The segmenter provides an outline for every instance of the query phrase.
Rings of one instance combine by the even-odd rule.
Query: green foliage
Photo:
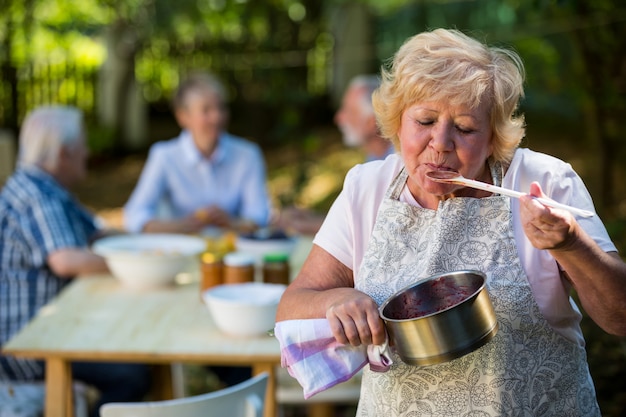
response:
[[[78,2],[70,0],[51,0],[41,1],[33,1],[34,8],[33,13],[34,21],[48,27],[52,30],[62,33],[72,31],[88,34],[96,28],[99,28],[111,22],[111,13],[95,1],[86,1]]]
[[[332,125],[333,106],[328,95],[335,83],[333,53],[337,41],[327,24],[329,15],[351,1],[368,5],[373,23],[374,49],[371,67],[376,68],[388,61],[407,38],[423,30],[438,27],[455,27],[491,44],[514,47],[523,57],[528,75],[523,110],[528,116],[531,145],[551,146],[557,157],[583,151],[593,160],[585,174],[615,195],[596,199],[610,234],[622,250],[626,250],[626,222],[616,196],[626,195],[626,186],[615,179],[623,178],[624,170],[618,162],[626,160],[626,127],[622,121],[626,110],[626,7],[621,0],[385,0],[81,0],[0,0],[0,124],[7,124],[13,112],[23,113],[38,104],[55,101],[78,105],[85,110],[90,121],[89,144],[94,155],[110,153],[117,138],[115,129],[99,126],[94,115],[97,101],[96,74],[111,53],[121,53],[135,66],[129,66],[152,110],[166,108],[172,92],[185,72],[199,69],[211,71],[223,79],[230,91],[232,131],[258,141],[268,151],[280,149],[285,159],[273,162],[271,185],[280,202],[325,210],[338,191],[346,170],[363,156],[355,153],[335,157],[330,134],[316,132],[316,127]],[[602,360],[605,344],[591,340],[593,359]],[[107,49],[106,34],[125,34],[114,48]],[[15,86],[19,97],[11,96]],[[624,357],[614,353],[617,362]]]
[[[90,153],[94,155],[104,155],[112,151],[112,145],[114,142],[113,138],[115,131],[111,128],[107,128],[100,125],[90,125],[87,129],[87,140]]]
[[[82,0],[2,0],[0,4],[0,40],[6,47],[0,49],[0,64],[8,75],[15,68],[20,98],[14,102],[20,115],[41,101],[58,100],[85,107],[87,113],[95,111],[96,93],[82,86],[84,82],[54,68],[81,67],[80,73],[100,69],[110,53],[120,53],[135,64],[130,69],[143,90],[144,98],[153,106],[164,106],[181,77],[189,71],[199,69],[212,71],[226,82],[232,97],[232,127],[235,132],[257,140],[266,148],[290,142],[309,135],[313,126],[320,123],[330,124],[332,107],[327,95],[333,86],[333,48],[336,40],[326,24],[329,14],[351,3],[367,4],[372,15],[375,47],[371,67],[376,68],[389,59],[405,39],[420,31],[440,26],[458,28],[490,43],[515,47],[523,57],[527,71],[527,98],[522,105],[528,113],[545,114],[544,119],[556,126],[574,123],[583,133],[570,138],[573,147],[596,143],[601,166],[614,171],[615,160],[626,157],[626,148],[620,139],[626,135],[620,119],[626,110],[624,97],[626,57],[626,8],[617,0],[425,0],[417,2],[406,0],[265,0]],[[13,109],[9,85],[0,85],[0,124]],[[107,50],[104,40],[104,31],[125,35],[114,48]],[[596,172],[607,190],[612,190],[611,179],[619,174]],[[31,78],[45,76],[46,72],[60,75],[51,82]],[[610,204],[613,199],[608,195],[601,198]]]
[[[607,230],[613,241],[616,245],[619,252],[623,254],[626,253],[626,219],[612,219],[604,223],[607,229]]]
[[[72,60],[87,59],[92,65],[101,65],[104,58],[101,45],[91,36],[104,25],[108,23],[105,12],[92,2],[78,3],[70,0],[32,1],[23,2],[15,0],[9,2],[7,13],[1,19],[5,21],[6,27],[11,27],[11,32],[3,33],[3,39],[10,42],[12,55],[3,58],[17,63],[24,63],[34,60],[48,59],[50,54],[67,55]],[[96,49],[96,53],[89,53],[88,49]],[[76,53],[72,50],[76,48],[80,50]]]

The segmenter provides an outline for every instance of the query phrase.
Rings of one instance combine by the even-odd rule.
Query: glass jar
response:
[[[263,256],[263,282],[268,283],[281,284],[288,285],[290,280],[290,273],[289,256],[285,253],[270,253]]]
[[[223,280],[224,284],[232,284],[237,283],[252,282],[254,281],[255,267],[255,260],[252,255],[242,252],[230,252],[223,257]]]
[[[201,299],[203,292],[210,288],[223,283],[223,266],[222,257],[218,254],[210,252],[204,252],[201,257],[201,270],[200,291]]]

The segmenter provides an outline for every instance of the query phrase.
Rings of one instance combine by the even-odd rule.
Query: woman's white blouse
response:
[[[314,244],[318,245],[354,271],[358,272],[374,225],[378,208],[390,184],[403,166],[401,156],[394,154],[381,161],[375,161],[354,166],[346,176],[343,189],[331,208],[322,226],[314,239]],[[511,199],[514,233],[520,259],[527,275],[534,295],[543,315],[557,332],[572,341],[584,345],[584,340],[580,327],[581,313],[569,295],[571,288],[569,283],[561,279],[557,264],[548,251],[538,250],[532,246],[526,237],[521,226],[518,199]],[[546,195],[559,202],[595,212],[592,199],[583,182],[569,164],[551,156],[526,149],[518,149],[503,179],[502,187],[528,192],[531,182],[537,181]],[[577,218],[580,225],[605,252],[617,251],[598,215],[591,218]],[[409,204],[418,205],[406,187],[400,199]]]

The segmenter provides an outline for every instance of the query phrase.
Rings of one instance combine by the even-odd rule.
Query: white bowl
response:
[[[263,258],[266,254],[275,253],[283,253],[288,255],[292,254],[297,243],[297,239],[293,237],[271,238],[254,238],[241,235],[237,237],[235,245],[238,251],[250,254],[255,257],[255,262],[257,266],[263,264]]]
[[[96,241],[92,247],[93,252],[105,258],[106,263],[113,275],[125,285],[137,289],[152,288],[172,284],[179,273],[188,270],[193,261],[198,261],[199,255],[206,249],[206,243],[203,238],[179,234],[149,234],[126,234],[107,237]]]
[[[203,299],[211,314],[217,326],[222,332],[235,336],[257,336],[266,335],[268,331],[274,328],[278,303],[286,287],[286,285],[255,282],[219,285],[206,290],[203,294]]]

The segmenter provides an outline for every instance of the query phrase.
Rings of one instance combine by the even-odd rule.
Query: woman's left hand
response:
[[[616,252],[605,253],[598,245],[584,230],[569,212],[544,206],[532,197],[545,197],[538,183],[531,183],[530,195],[520,197],[521,221],[526,235],[534,247],[548,250],[558,263],[565,277],[571,282],[577,293],[584,309],[594,321],[606,332],[620,336],[626,336],[626,265]]]
[[[529,194],[520,198],[521,219],[523,228],[526,235],[534,247],[539,249],[556,250],[566,249],[574,245],[577,239],[577,224],[572,214],[566,211],[545,206],[536,200],[534,197],[539,197],[550,198],[543,193],[540,186],[536,181],[531,184]]]

